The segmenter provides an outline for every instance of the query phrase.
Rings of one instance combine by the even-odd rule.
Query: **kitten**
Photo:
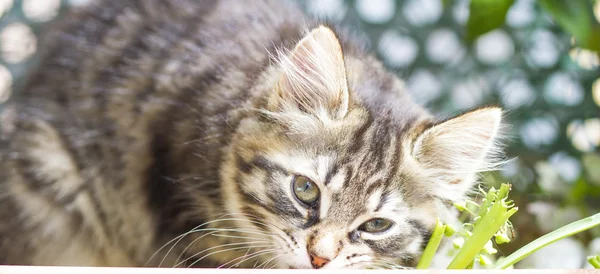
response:
[[[502,110],[493,107],[478,109],[439,123],[425,110],[411,101],[403,83],[351,37],[305,17],[299,10],[280,1],[194,0],[106,0],[70,14],[47,31],[41,47],[44,51],[38,70],[30,75],[25,89],[2,113],[0,151],[0,264],[124,266],[260,267],[265,268],[391,268],[415,266],[437,218],[451,223],[454,216],[450,203],[462,199],[475,183],[477,172],[495,167]]]

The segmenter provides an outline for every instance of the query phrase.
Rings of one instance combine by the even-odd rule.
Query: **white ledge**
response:
[[[231,274],[235,273],[244,274],[259,274],[263,273],[276,274],[316,273],[323,274],[336,274],[342,272],[345,274],[366,274],[383,272],[384,273],[398,272],[420,274],[438,274],[449,273],[453,274],[485,272],[487,274],[514,273],[523,274],[599,274],[600,270],[589,269],[571,270],[555,270],[533,269],[499,270],[400,270],[350,270],[346,269],[342,270],[338,269],[309,270],[293,269],[272,269],[268,270],[256,269],[203,269],[197,268],[193,269],[179,268],[137,268],[103,267],[65,267],[21,266],[0,266],[0,274],[73,274],[88,273],[107,274],[191,274],[195,273],[210,274]]]

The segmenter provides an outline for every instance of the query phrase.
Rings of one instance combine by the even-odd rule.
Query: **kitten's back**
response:
[[[163,240],[170,239],[189,227],[185,218],[178,216],[177,192],[166,178],[195,168],[207,186],[207,216],[218,209],[209,206],[218,204],[218,182],[220,155],[210,148],[224,145],[233,129],[223,117],[248,97],[247,88],[269,62],[268,52],[284,43],[290,45],[302,35],[300,24],[306,21],[300,12],[278,1],[104,0],[97,5],[70,14],[47,30],[41,46],[44,50],[39,69],[30,75],[27,86],[3,114],[0,150],[0,233],[0,264],[143,265]],[[189,145],[190,140],[204,140]],[[196,151],[206,152],[199,158]]]

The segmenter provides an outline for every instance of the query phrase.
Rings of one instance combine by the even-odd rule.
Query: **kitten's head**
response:
[[[496,108],[479,109],[439,123],[407,97],[400,81],[384,70],[378,62],[369,57],[343,53],[339,40],[331,29],[322,26],[312,30],[276,65],[271,68],[266,82],[255,89],[269,90],[268,96],[257,115],[243,120],[235,137],[229,156],[230,165],[224,171],[228,210],[246,216],[241,224],[266,233],[270,244],[264,258],[278,267],[305,268],[354,268],[404,266],[410,267],[415,265],[438,217],[448,222],[451,218],[448,204],[462,198],[474,184],[477,172],[494,167],[494,161],[489,158],[497,153],[496,144],[502,113]]]

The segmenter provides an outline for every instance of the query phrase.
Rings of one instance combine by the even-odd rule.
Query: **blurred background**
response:
[[[506,153],[511,160],[502,171],[485,174],[484,183],[496,186],[503,182],[513,183],[512,197],[520,209],[512,218],[517,237],[511,244],[499,246],[500,253],[509,254],[517,248],[550,231],[575,220],[600,212],[600,59],[595,52],[578,46],[573,37],[578,35],[562,27],[556,14],[550,14],[534,0],[496,0],[505,6],[499,17],[489,10],[474,10],[469,0],[286,0],[301,6],[311,15],[350,27],[369,39],[371,48],[394,71],[405,80],[415,99],[441,117],[448,117],[474,107],[485,105],[501,105],[507,112],[507,121],[511,125]],[[59,17],[70,7],[84,5],[91,0],[0,0],[0,106],[18,92],[24,75],[34,64],[39,45],[36,38],[43,25]],[[585,260],[586,255],[600,255],[600,227],[560,241],[543,249],[521,263],[516,267],[539,268],[580,268],[589,267]],[[587,14],[596,26],[600,21],[600,0],[594,0],[577,18]],[[499,27],[478,37],[482,31],[477,29],[491,20]],[[571,3],[582,3],[588,0],[564,0]],[[591,31],[600,33],[600,27]]]

